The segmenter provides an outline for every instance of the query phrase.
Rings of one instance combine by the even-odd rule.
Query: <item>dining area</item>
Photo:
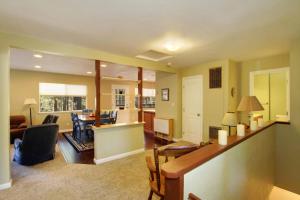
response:
[[[89,109],[85,109],[80,112],[81,113],[72,112],[70,115],[72,123],[72,130],[70,133],[66,133],[64,134],[67,139],[78,152],[94,149],[94,132],[92,128],[96,123],[97,121],[94,113],[93,110]],[[104,125],[115,124],[117,120],[118,115],[118,111],[116,110],[109,110],[101,113],[100,118],[100,125]]]

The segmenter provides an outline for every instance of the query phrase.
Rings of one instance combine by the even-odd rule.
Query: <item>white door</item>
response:
[[[184,77],[182,83],[182,122],[183,136],[183,140],[191,142],[198,144],[202,141],[203,119],[203,78],[200,74],[199,76]]]

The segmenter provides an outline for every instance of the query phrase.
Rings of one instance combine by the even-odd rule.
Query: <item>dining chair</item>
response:
[[[42,123],[43,124],[48,124],[52,122],[54,116],[52,115],[47,115],[44,119]]]
[[[71,113],[71,117],[73,124],[73,128],[72,137],[77,141],[81,143],[83,143],[82,137],[82,133],[85,133],[88,137],[93,138],[93,131],[91,125],[83,124],[80,121],[77,113]]]
[[[111,111],[110,116],[111,123],[114,124],[116,123],[118,114],[118,111],[114,110],[116,111]]]
[[[159,196],[161,200],[163,200],[165,196],[165,178],[161,173],[160,169],[161,161],[160,157],[165,157],[165,162],[168,162],[169,157],[174,157],[175,159],[181,156],[191,152],[201,147],[198,145],[191,145],[187,146],[170,146],[166,148],[162,149],[160,149],[156,147],[154,147],[153,151],[154,163],[151,156],[146,156],[146,161],[150,174],[149,178],[150,192],[147,200],[151,200],[154,193]]]

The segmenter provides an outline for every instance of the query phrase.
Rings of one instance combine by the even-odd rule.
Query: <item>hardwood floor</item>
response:
[[[90,150],[82,152],[77,152],[75,149],[64,136],[62,133],[59,133],[58,140],[58,144],[61,151],[67,163],[73,163],[90,164],[94,164],[93,160],[94,156],[94,150]]]
[[[71,163],[90,164],[94,164],[93,160],[94,158],[94,150],[92,150],[81,152],[77,152],[75,149],[64,136],[62,133],[59,133],[58,142],[59,147],[67,163]],[[163,141],[155,139],[153,134],[149,133],[144,133],[145,150],[152,149],[154,148],[154,145],[161,146],[166,144]]]

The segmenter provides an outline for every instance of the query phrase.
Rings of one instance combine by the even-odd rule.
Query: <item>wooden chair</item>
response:
[[[154,193],[159,196],[161,200],[163,200],[165,195],[165,181],[164,176],[162,176],[160,172],[160,168],[159,163],[160,165],[159,159],[160,155],[165,157],[165,162],[167,162],[169,157],[172,157],[177,158],[183,155],[191,152],[199,148],[201,146],[195,145],[191,145],[187,146],[171,146],[161,149],[161,150],[156,147],[155,147],[153,151],[154,153],[154,165],[151,156],[146,156],[146,160],[147,166],[150,172],[150,178],[149,176],[150,186],[150,191],[149,195],[148,200],[151,200]]]
[[[201,199],[192,193],[189,193],[189,195],[188,200],[201,200]]]

